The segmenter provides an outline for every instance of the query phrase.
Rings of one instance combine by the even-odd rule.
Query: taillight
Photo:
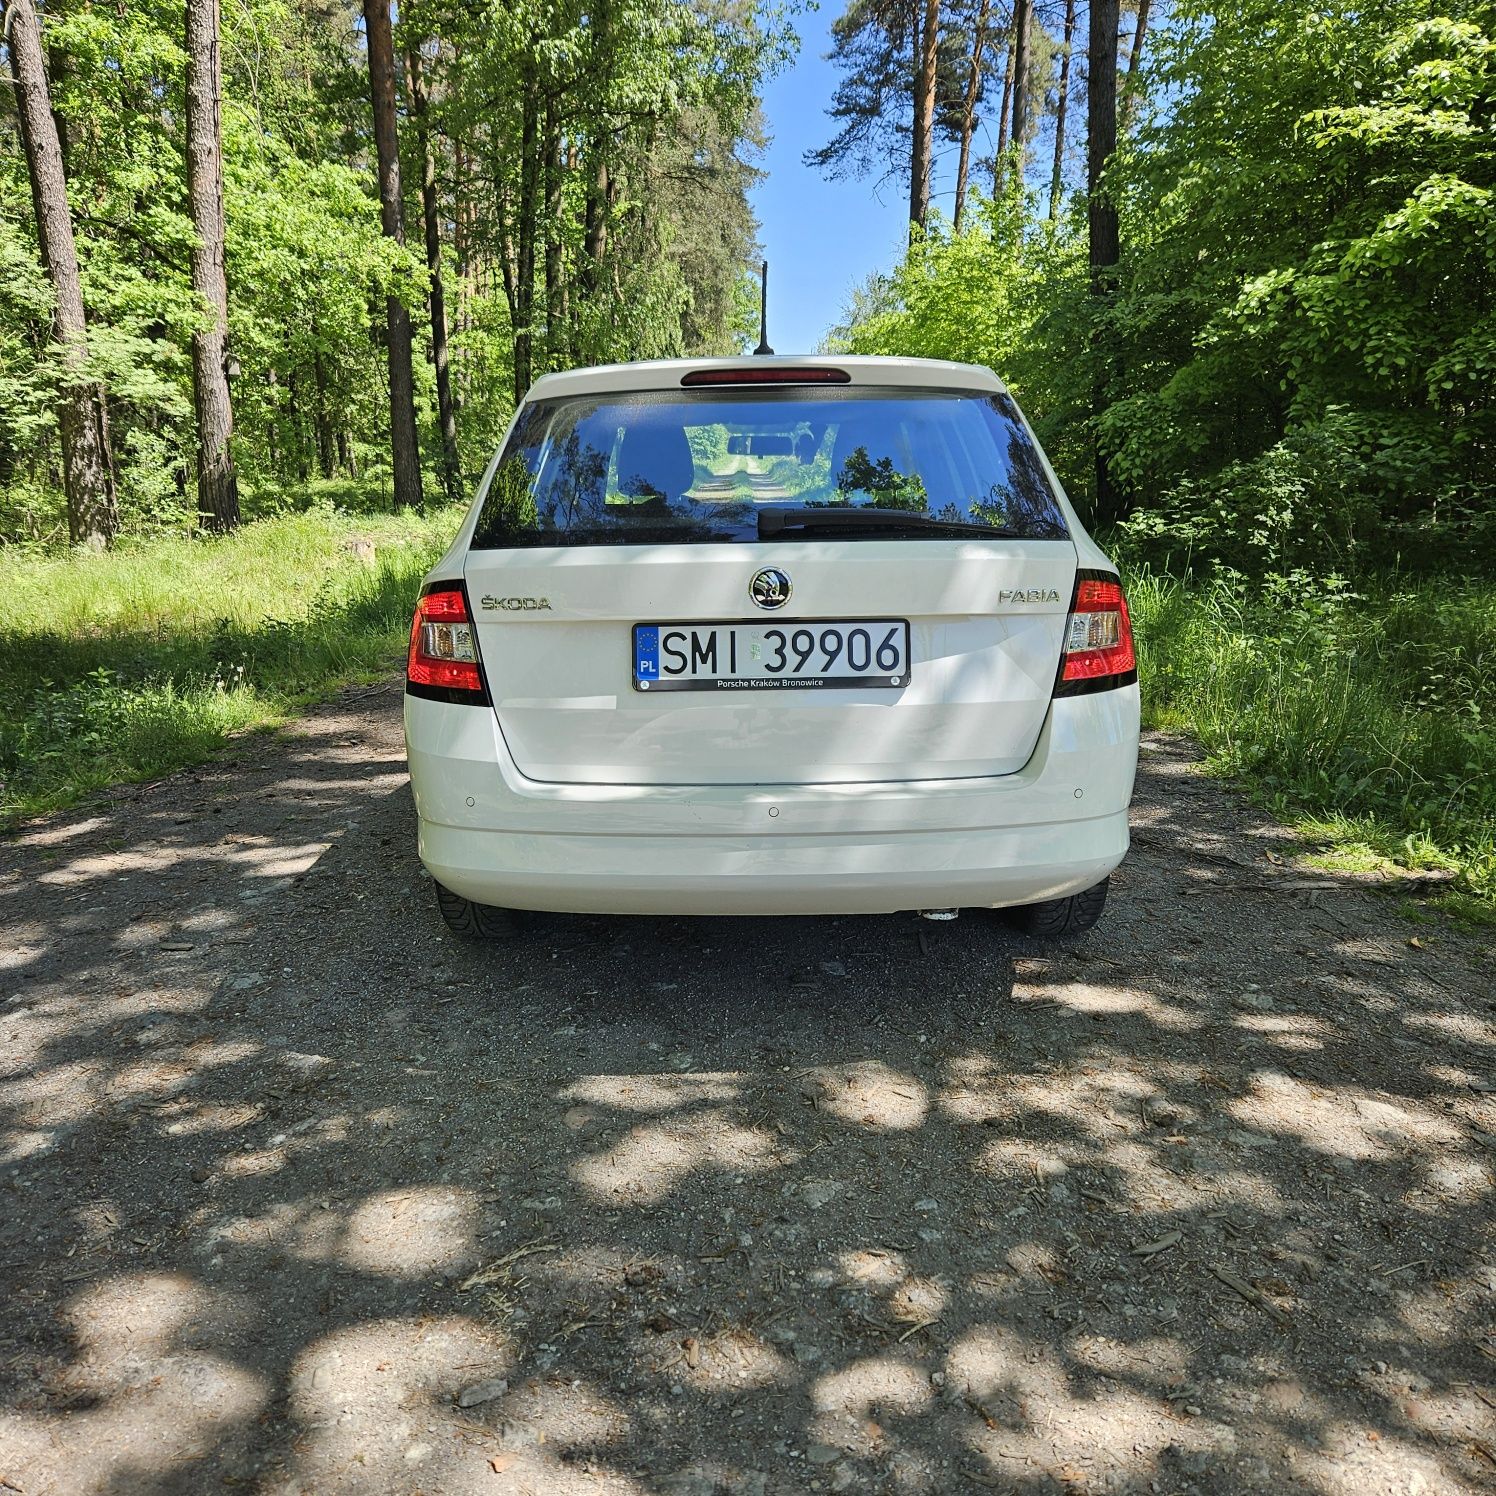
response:
[[[1059,696],[1076,695],[1133,684],[1137,679],[1136,660],[1126,601],[1118,577],[1107,572],[1082,571],[1078,574],[1066,629],[1060,674],[1055,694]]]
[[[681,378],[681,386],[686,387],[787,384],[802,385],[829,384],[849,384],[852,377],[847,371],[832,367],[789,366],[770,364],[754,364],[690,371]]]
[[[460,582],[429,583],[418,601],[412,625],[407,662],[407,691],[411,694],[444,701],[486,704],[489,698],[478,658],[476,641],[464,587]]]

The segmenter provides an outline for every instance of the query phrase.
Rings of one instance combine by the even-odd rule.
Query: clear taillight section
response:
[[[451,700],[486,700],[487,695],[479,665],[473,627],[464,590],[460,584],[431,584],[418,602],[412,625],[407,662],[407,687],[416,693]]]
[[[1119,580],[1109,575],[1082,575],[1077,582],[1066,630],[1063,661],[1059,683],[1059,694],[1094,689],[1130,684],[1136,680],[1136,660],[1126,602]]]

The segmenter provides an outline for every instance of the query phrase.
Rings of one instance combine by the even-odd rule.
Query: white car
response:
[[[481,938],[512,933],[515,910],[671,915],[805,915],[912,911],[947,918],[962,907],[1011,907],[1033,934],[1075,936],[1097,921],[1111,872],[1125,855],[1140,728],[1135,655],[1119,573],[1087,535],[1011,395],[986,368],[915,359],[748,357],[630,364],[547,375],[529,390],[450,550],[428,575],[411,629],[404,726],[423,859],[451,928]]]

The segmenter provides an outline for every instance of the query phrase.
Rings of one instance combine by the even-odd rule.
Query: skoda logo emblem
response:
[[[779,609],[789,600],[792,589],[791,579],[785,572],[771,567],[757,572],[750,581],[749,590],[752,601],[761,608],[769,610]]]

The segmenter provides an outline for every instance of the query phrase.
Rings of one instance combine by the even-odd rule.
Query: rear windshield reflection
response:
[[[883,536],[941,538],[941,525],[990,528],[996,533],[1034,539],[1065,539],[1068,530],[1037,452],[1011,400],[1005,396],[904,391],[795,390],[586,398],[536,402],[524,411],[499,464],[484,503],[473,543],[475,548],[752,541],[761,538],[762,513],[777,508],[811,523],[817,511],[897,511],[917,518],[918,526],[838,525],[838,538],[875,540]]]

